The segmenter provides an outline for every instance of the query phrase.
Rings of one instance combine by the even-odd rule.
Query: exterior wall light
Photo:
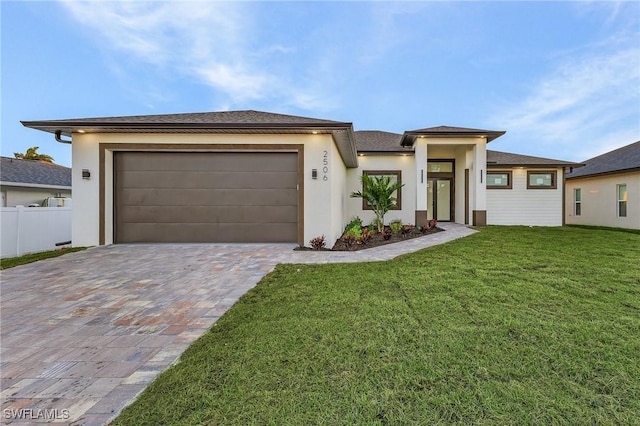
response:
[[[91,175],[89,170],[87,169],[82,169],[82,179],[86,179],[86,180],[90,179]]]
[[[318,170],[316,169],[312,169],[312,179],[317,179],[318,177]]]

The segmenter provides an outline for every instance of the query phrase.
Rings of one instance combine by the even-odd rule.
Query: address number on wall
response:
[[[328,155],[328,151],[324,149],[323,153],[323,157],[322,162],[323,165],[322,170],[322,180],[324,181],[328,181],[329,163]]]

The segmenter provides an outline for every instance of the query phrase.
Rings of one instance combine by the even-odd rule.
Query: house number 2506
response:
[[[323,165],[322,169],[323,177],[322,176],[323,181],[327,181],[328,179],[328,173],[329,169],[328,167],[329,163],[328,156],[328,151],[324,150],[323,153],[323,159],[322,163]]]

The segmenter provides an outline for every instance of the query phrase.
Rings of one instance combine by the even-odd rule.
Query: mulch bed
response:
[[[372,234],[369,239],[365,242],[360,243],[356,242],[351,244],[346,243],[342,238],[338,239],[332,248],[321,248],[319,251],[357,251],[408,240],[444,231],[443,229],[436,227],[421,232],[413,226],[411,229],[402,233],[400,232],[392,234],[388,240],[385,240],[381,233]],[[310,247],[298,247],[294,250],[318,251]]]

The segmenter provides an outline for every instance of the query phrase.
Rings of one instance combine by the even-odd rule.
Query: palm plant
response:
[[[378,232],[384,231],[384,217],[386,213],[397,205],[397,198],[393,195],[405,185],[393,180],[390,176],[370,176],[366,174],[362,176],[362,191],[352,192],[351,197],[364,199],[366,203],[370,206],[376,217],[376,221]]]
[[[14,153],[14,157],[17,159],[34,160],[52,163],[54,162],[54,159],[50,156],[46,154],[40,154],[36,152],[40,147],[31,147],[27,149],[25,153]]]

